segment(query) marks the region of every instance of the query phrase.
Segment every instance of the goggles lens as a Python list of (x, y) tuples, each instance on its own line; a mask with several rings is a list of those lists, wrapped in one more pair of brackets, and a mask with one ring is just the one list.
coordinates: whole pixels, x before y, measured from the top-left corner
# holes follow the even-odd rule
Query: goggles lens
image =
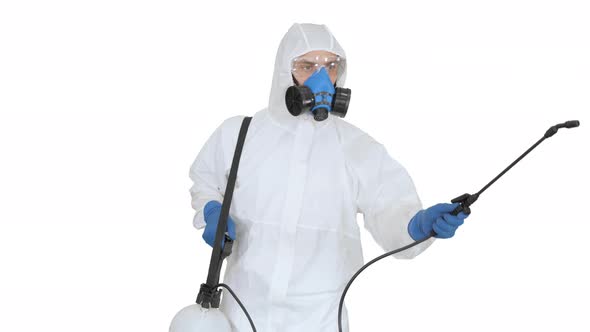
[(341, 77), (345, 70), (346, 64), (345, 59), (335, 54), (327, 55), (317, 55), (311, 56), (307, 54), (294, 58), (293, 60), (291, 70), (293, 75), (299, 84), (303, 84), (312, 74), (324, 67), (328, 73), (333, 83), (334, 83)]

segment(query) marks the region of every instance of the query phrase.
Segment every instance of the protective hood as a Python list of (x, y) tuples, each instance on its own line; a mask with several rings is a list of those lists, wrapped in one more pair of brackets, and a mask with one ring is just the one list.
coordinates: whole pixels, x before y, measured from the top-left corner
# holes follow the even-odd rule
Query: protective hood
[[(329, 30), (326, 25), (306, 24), (294, 23), (282, 39), (277, 52), (270, 95), (268, 108), (271, 118), (281, 126), (293, 131), (299, 121), (314, 118), (310, 113), (295, 117), (289, 113), (285, 104), (285, 94), (287, 89), (294, 84), (291, 71), (291, 64), (293, 59), (308, 52), (318, 50), (322, 50), (331, 52), (345, 58), (345, 52)], [(342, 87), (345, 83), (346, 73), (346, 69), (335, 85)], [(313, 121), (315, 126), (320, 126), (330, 121), (331, 115), (325, 121), (319, 122)]]

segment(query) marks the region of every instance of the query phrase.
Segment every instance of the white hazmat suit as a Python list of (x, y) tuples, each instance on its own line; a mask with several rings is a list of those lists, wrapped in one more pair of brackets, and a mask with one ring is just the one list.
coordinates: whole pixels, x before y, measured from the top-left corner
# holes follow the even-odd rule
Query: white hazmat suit
[[(241, 158), (230, 214), (236, 225), (237, 236), (232, 255), (228, 258), (224, 282), (232, 287), (248, 310), (259, 332), (331, 332), (337, 329), (337, 310), (342, 291), (349, 279), (363, 264), (360, 231), (356, 217), (358, 212), (364, 215), (364, 226), (382, 248), (389, 251), (413, 242), (407, 230), (409, 221), (422, 206), (410, 176), (400, 164), (390, 157), (384, 147), (364, 132), (340, 118), (332, 116), (321, 122), (314, 121), (310, 111), (297, 117), (291, 116), (285, 105), (285, 90), (294, 84), (291, 73), (291, 59), (314, 50), (326, 50), (345, 58), (344, 51), (325, 25), (293, 24), (282, 40), (277, 53), (269, 103), (268, 107), (254, 114)], [(204, 228), (203, 206), (210, 200), (222, 201), (243, 116), (236, 116), (226, 120), (218, 127), (200, 151), (190, 170), (190, 176), (194, 183), (191, 190), (193, 208), (197, 211), (194, 221), (196, 229)], [(220, 307), (237, 332), (252, 331), (247, 318), (233, 299), (226, 294)], [(412, 258), (432, 244), (432, 239), (395, 256), (399, 258)], [(346, 308), (343, 309), (344, 331), (348, 330)], [(336, 85), (344, 86), (345, 72)]]

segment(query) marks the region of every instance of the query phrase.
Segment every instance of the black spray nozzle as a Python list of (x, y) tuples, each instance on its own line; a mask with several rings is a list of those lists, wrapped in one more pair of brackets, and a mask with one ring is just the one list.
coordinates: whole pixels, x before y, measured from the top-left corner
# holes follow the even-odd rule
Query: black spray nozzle
[(544, 138), (548, 138), (554, 135), (561, 128), (574, 128), (579, 126), (580, 122), (577, 120), (570, 120), (572, 121), (567, 121), (563, 123), (559, 124), (553, 126), (548, 129), (544, 136)]

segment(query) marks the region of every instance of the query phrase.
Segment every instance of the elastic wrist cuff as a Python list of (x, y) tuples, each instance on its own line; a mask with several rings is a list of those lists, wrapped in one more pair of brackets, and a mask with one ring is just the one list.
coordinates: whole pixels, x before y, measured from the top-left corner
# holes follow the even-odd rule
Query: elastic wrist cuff
[(410, 236), (411, 236), (413, 240), (417, 241), (427, 236), (421, 231), (420, 226), (420, 214), (424, 212), (421, 209), (410, 221), (408, 224), (408, 232)]

